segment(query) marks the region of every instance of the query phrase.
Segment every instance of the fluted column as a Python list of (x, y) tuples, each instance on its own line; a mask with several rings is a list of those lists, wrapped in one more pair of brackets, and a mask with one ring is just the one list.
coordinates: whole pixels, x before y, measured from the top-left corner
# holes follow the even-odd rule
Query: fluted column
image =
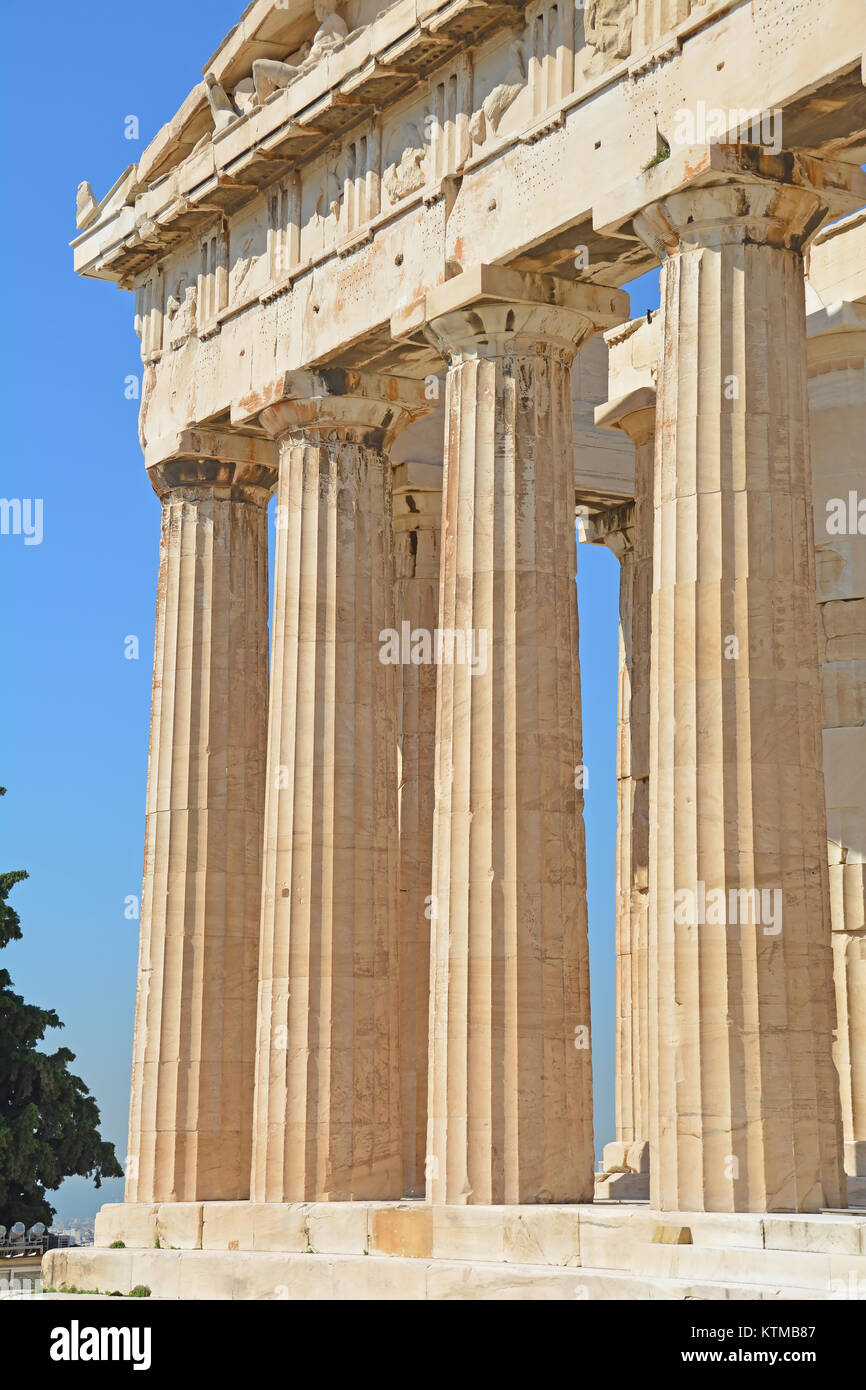
[(443, 313), (431, 312), (428, 333), (448, 362), (440, 626), (464, 637), (466, 658), (439, 665), (431, 964), (428, 1201), (481, 1204), (588, 1200), (593, 1184), (591, 1052), (582, 793), (576, 785), (581, 756), (570, 368), (575, 349), (597, 329), (624, 317), (625, 295), (511, 272), (481, 277), (486, 295), (466, 304), (461, 282), (473, 284), (471, 274), (456, 278), (442, 290)]
[(259, 1015), (252, 1190), (255, 1201), (290, 1201), (400, 1197), (402, 1185), (398, 1062), (397, 709), (396, 666), (387, 662), (387, 635), (395, 630), (390, 440), (424, 405), (421, 385), (332, 369), (320, 374), (292, 373), (283, 382), (284, 399), (263, 411), (262, 422), (280, 443), (280, 467), (259, 984)]
[(436, 700), (436, 667), (423, 645), (425, 637), (432, 641), (438, 625), (442, 494), (442, 466), (408, 462), (395, 467), (393, 495), (396, 587), (396, 625), (400, 632), (398, 759), (400, 1020), (400, 1062), (403, 1150), (403, 1195), (424, 1195), (427, 1118), (427, 1046), (429, 1001), (430, 923), (432, 904), (432, 865)]
[(222, 457), (181, 457), (150, 471), (162, 501), (162, 531), (157, 608), (137, 1002), (134, 1041), (126, 1199), (135, 1203), (248, 1198), (255, 1040), (256, 982), (267, 709), (267, 501), (276, 478), (273, 445), (221, 437), (213, 447)]
[[(812, 1210), (843, 1203), (839, 1107), (830, 1047), (834, 1023), (811, 502), (802, 248), (827, 212), (820, 189), (781, 182), (800, 166), (745, 150), (742, 174), (674, 192), (642, 210), (634, 225), (662, 262), (663, 347), (658, 377), (651, 662), (649, 984), (650, 992), (651, 1200), (660, 1209), (737, 1211)], [(729, 169), (739, 153), (715, 155)]]
[(602, 541), (620, 558), (620, 601), (617, 754), (616, 1042), (615, 1107), (616, 1141), (605, 1147), (602, 1170), (606, 1174), (626, 1174), (618, 1188), (611, 1178), (604, 1196), (648, 1196), (649, 1078), (647, 914), (649, 850), (650, 617), (652, 588), (653, 466), (655, 431), (655, 389), (640, 387), (596, 409), (596, 425), (625, 431), (635, 446), (634, 503), (606, 511), (588, 523), (586, 539)]
[(823, 704), (824, 773), (829, 845), (831, 922), (838, 1024), (835, 1055), (839, 1076), (849, 1201), (862, 1204), (866, 1198), (866, 521), (857, 509), (863, 506), (866, 440), (866, 304), (844, 303), (808, 315), (808, 359), (811, 448), (815, 511), (819, 643)]

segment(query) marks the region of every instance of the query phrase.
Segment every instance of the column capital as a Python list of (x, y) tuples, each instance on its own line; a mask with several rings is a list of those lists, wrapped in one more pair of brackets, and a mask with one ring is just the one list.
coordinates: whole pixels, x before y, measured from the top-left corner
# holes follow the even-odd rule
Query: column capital
[(829, 217), (852, 212), (866, 201), (866, 175), (856, 166), (790, 151), (773, 154), (756, 145), (707, 144), (679, 150), (596, 203), (593, 227), (604, 234), (616, 234), (632, 221), (634, 231), (661, 260), (690, 247), (749, 242), (801, 252)]
[(508, 267), (479, 264), (453, 278), (392, 317), (391, 332), (396, 339), (421, 331), (448, 362), (465, 357), (499, 357), (514, 352), (524, 338), (523, 349), (534, 351), (538, 341), (551, 342), (571, 356), (585, 340), (602, 330), (620, 323), (628, 317), (628, 294), (621, 290), (535, 273), (524, 273)]
[(595, 408), (594, 417), (596, 427), (625, 432), (635, 445), (644, 443), (655, 434), (656, 391), (654, 387), (641, 386), (616, 399), (600, 404)]
[(258, 417), (263, 427), (277, 440), (287, 436), (303, 436), (322, 444), (328, 437), (369, 443), (378, 448), (388, 443), (406, 426), (433, 408), (425, 396), (424, 382), (390, 375), (362, 373), (351, 369), (322, 367), (284, 373), (268, 387), (259, 399)]
[(632, 500), (618, 506), (605, 508), (600, 511), (579, 517), (581, 542), (585, 544), (604, 544), (621, 562), (623, 557), (634, 550), (634, 530), (635, 506)]
[(160, 499), (176, 489), (204, 489), (223, 492), (232, 499), (266, 503), (276, 487), (278, 466), (277, 451), (272, 440), (234, 431), (191, 426), (177, 432), (171, 439), (161, 441), (161, 456), (158, 461), (147, 463), (147, 473)]
[(807, 313), (807, 358), (810, 377), (827, 372), (846, 369), (853, 361), (861, 365), (866, 355), (866, 304), (842, 301)]

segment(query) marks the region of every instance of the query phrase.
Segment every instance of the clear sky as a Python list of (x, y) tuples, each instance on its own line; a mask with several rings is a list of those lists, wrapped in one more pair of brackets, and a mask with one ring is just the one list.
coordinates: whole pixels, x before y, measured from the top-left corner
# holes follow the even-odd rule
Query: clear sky
[[(99, 200), (187, 96), (208, 57), (241, 13), (243, 0), (209, 0), (208, 5), (152, 0), (144, 7), (89, 0), (80, 5), (44, 0), (38, 8), (5, 6), (1, 22), (4, 118), (0, 125), (6, 214), (0, 221), (0, 314), (0, 406), (3, 498), (42, 499), (42, 543), (27, 545), (23, 535), (0, 535), (2, 679), (0, 782), (9, 789), (0, 807), (0, 869), (28, 869), (31, 879), (15, 888), (11, 901), (21, 915), (24, 938), (3, 953), (15, 987), (28, 1001), (56, 1009), (67, 1027), (47, 1038), (46, 1047), (69, 1046), (102, 1111), (102, 1134), (125, 1156), (138, 923), (124, 916), (126, 898), (139, 895), (160, 509), (145, 476), (137, 436), (137, 402), (125, 397), (126, 378), (141, 371), (132, 295), (72, 274), (76, 185), (87, 178)], [(587, 823), (597, 1150), (613, 1135), (614, 863), (618, 561), (605, 549), (582, 547), (578, 561), (587, 798)], [(110, 1181), (99, 1191), (75, 1178), (51, 1198), (61, 1218), (91, 1216), (103, 1201), (122, 1200), (122, 1182)], [(658, 304), (657, 273), (629, 285), (634, 315)], [(139, 118), (140, 140), (125, 139), (128, 116)], [(130, 636), (139, 638), (139, 660), (125, 658)]]

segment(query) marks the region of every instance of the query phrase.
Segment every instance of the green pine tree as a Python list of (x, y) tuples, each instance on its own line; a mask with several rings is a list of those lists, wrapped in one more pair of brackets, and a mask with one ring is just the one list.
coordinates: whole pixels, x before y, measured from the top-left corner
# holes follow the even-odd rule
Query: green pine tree
[[(49, 1225), (55, 1213), (45, 1196), (70, 1175), (92, 1177), (98, 1189), (103, 1178), (123, 1176), (112, 1144), (103, 1141), (98, 1131), (99, 1109), (83, 1081), (67, 1069), (75, 1056), (67, 1047), (50, 1054), (36, 1049), (47, 1029), (64, 1027), (55, 1012), (27, 1004), (12, 990), (10, 973), (0, 968), (0, 1223), (9, 1227), (18, 1220), (28, 1227), (39, 1220)], [(0, 949), (22, 936), (19, 915), (7, 902), (12, 887), (29, 876), (22, 870), (0, 874)]]

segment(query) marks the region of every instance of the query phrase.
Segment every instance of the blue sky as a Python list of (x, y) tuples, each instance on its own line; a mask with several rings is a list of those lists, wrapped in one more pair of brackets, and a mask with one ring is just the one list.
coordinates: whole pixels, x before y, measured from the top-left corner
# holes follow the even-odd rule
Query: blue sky
[[(0, 868), (29, 870), (30, 879), (13, 890), (25, 937), (3, 953), (15, 987), (28, 1001), (56, 1009), (67, 1027), (47, 1038), (47, 1047), (68, 1046), (101, 1108), (103, 1135), (125, 1156), (138, 923), (124, 918), (125, 899), (140, 892), (159, 517), (159, 506), (146, 479), (137, 438), (137, 403), (125, 397), (125, 379), (142, 369), (133, 328), (133, 296), (72, 274), (76, 185), (87, 178), (99, 199), (186, 97), (204, 62), (241, 13), (241, 0), (212, 0), (205, 6), (151, 0), (146, 9), (90, 0), (83, 6), (46, 0), (38, 9), (4, 7), (1, 67), (6, 115), (0, 126), (7, 214), (0, 222), (2, 496), (43, 500), (43, 542), (25, 546), (23, 535), (0, 535), (2, 678), (0, 782), (9, 789), (0, 806)], [(583, 547), (578, 560), (587, 797), (587, 823), (597, 1148), (613, 1136), (613, 1051), (615, 756), (618, 562), (606, 550)], [(85, 1180), (73, 1179), (51, 1198), (61, 1218), (91, 1216), (103, 1201), (122, 1200), (122, 1182), (108, 1182), (98, 1194)], [(658, 304), (657, 273), (630, 285), (634, 315)], [(45, 77), (32, 55), (48, 41), (60, 74)], [(123, 138), (129, 115), (139, 119), (141, 140)], [(124, 657), (127, 637), (139, 638), (139, 660)]]

